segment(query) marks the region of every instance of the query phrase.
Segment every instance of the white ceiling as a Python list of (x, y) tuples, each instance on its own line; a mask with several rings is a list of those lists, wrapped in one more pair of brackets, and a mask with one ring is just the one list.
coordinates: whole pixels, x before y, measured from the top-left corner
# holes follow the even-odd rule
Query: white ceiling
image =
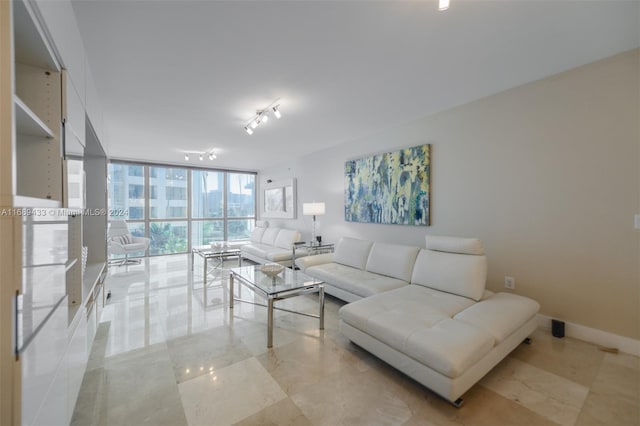
[[(183, 152), (217, 150), (217, 161), (191, 159), (190, 164), (249, 170), (258, 170), (384, 129), (639, 46), (639, 1), (453, 1), (450, 10), (438, 13), (436, 0), (372, 2), (292, 1), (142, 1), (82, 0), (73, 3), (103, 107), (111, 157), (184, 164)], [(283, 119), (272, 119), (249, 137), (242, 126), (256, 111), (280, 97)]]

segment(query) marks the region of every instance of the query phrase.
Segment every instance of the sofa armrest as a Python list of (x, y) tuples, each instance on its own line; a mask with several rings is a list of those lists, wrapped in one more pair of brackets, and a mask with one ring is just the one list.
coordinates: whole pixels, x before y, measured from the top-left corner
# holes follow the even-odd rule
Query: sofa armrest
[(333, 253), (328, 253), (324, 254), (307, 256), (296, 259), (296, 266), (300, 268), (304, 272), (308, 268), (314, 266), (333, 262), (333, 257), (334, 257)]

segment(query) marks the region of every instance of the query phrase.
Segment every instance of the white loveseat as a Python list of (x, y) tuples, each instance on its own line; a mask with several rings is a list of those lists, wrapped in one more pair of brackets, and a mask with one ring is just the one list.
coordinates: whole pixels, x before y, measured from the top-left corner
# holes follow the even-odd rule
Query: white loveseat
[[(252, 233), (249, 243), (241, 246), (240, 263), (242, 263), (242, 259), (248, 259), (261, 264), (276, 262), (286, 266), (292, 266), (292, 249), (293, 243), (300, 241), (301, 235), (298, 231), (294, 230), (275, 227), (269, 227), (267, 222), (257, 221), (256, 227)], [(307, 253), (299, 253), (298, 255), (302, 256)]]
[[(304, 258), (297, 262), (307, 274), (324, 280), (327, 292), (348, 301), (355, 301), (342, 307), (339, 311), (341, 332), (352, 341), (429, 388), (457, 406), (462, 402), (461, 396), (533, 332), (537, 325), (536, 316), (540, 304), (528, 298), (507, 293), (493, 293), (485, 290), (487, 263), (481, 242), (476, 239), (427, 236), (425, 249), (349, 239), (342, 239), (333, 257), (324, 255), (324, 259)], [(370, 250), (365, 263), (355, 263), (358, 246), (364, 250), (368, 244)], [(350, 249), (348, 255), (340, 250), (344, 240)]]

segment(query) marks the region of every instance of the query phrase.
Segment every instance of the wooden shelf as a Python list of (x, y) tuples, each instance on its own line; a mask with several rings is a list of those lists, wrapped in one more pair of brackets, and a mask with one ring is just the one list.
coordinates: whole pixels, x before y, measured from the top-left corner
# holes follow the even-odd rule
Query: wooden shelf
[(19, 95), (13, 94), (16, 118), (16, 130), (17, 134), (28, 135), (50, 139), (54, 138), (54, 134), (50, 128), (17, 96)]
[(39, 198), (26, 196), (15, 195), (13, 196), (12, 207), (22, 207), (45, 208), (60, 208), (63, 206), (61, 201), (43, 198)]

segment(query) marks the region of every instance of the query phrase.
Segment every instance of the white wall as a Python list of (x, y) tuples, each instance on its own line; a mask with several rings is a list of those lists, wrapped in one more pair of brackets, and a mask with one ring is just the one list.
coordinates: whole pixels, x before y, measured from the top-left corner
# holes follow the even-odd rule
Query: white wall
[[(423, 246), (425, 234), (480, 237), (483, 241), (489, 258), (488, 288), (501, 291), (505, 274), (516, 277), (516, 292), (539, 300), (543, 314), (636, 339), (640, 338), (640, 231), (633, 229), (634, 214), (640, 212), (640, 82), (639, 50), (634, 50), (467, 104), (259, 172), (259, 181), (289, 177), (298, 178), (298, 212), (303, 202), (325, 201), (328, 215), (319, 218), (320, 232), (325, 241), (336, 242), (342, 235)], [(419, 227), (352, 223), (344, 221), (344, 160), (423, 143), (432, 143), (432, 227)], [(311, 218), (299, 216), (298, 220), (270, 222), (302, 230), (306, 238), (310, 236)]]

